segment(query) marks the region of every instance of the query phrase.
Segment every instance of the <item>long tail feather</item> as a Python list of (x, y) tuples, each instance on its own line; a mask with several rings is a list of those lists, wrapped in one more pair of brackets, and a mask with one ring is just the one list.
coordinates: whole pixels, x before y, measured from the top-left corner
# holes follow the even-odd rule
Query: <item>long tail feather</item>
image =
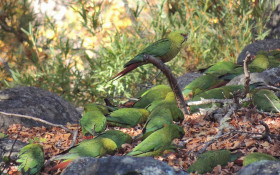
[(58, 170), (59, 169), (65, 169), (68, 165), (68, 164), (72, 162), (72, 160), (64, 162), (63, 162), (53, 167), (52, 167), (50, 171)]
[(112, 78), (109, 80), (116, 80), (130, 72), (138, 67), (141, 63), (142, 62), (137, 62), (139, 63), (135, 63), (128, 66), (123, 70), (116, 75)]

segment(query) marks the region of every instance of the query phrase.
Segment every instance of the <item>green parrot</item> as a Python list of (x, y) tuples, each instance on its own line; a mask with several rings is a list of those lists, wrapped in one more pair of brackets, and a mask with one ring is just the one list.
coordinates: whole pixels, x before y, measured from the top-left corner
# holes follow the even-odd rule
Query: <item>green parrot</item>
[(107, 130), (96, 137), (92, 139), (83, 141), (77, 145), (61, 153), (62, 155), (57, 156), (54, 160), (60, 160), (64, 159), (65, 161), (59, 164), (52, 168), (52, 170), (55, 170), (59, 168), (63, 169), (64, 168), (73, 160), (80, 157), (100, 157), (107, 154), (112, 154), (116, 149), (121, 148), (122, 144), (127, 143), (131, 144), (132, 140), (131, 136), (127, 134), (117, 130)]
[[(248, 70), (249, 68), (250, 73), (259, 72), (261, 72), (269, 68), (269, 63), (268, 56), (267, 56), (263, 54), (257, 54), (254, 60), (248, 65)], [(244, 68), (239, 66), (232, 70), (222, 76), (218, 77), (221, 79), (229, 81), (235, 77), (239, 75), (244, 74)]]
[(138, 67), (143, 65), (146, 64), (143, 58), (144, 55), (146, 54), (150, 55), (159, 59), (163, 62), (167, 62), (171, 60), (177, 55), (181, 48), (183, 43), (188, 39), (186, 32), (182, 31), (175, 31), (168, 34), (167, 38), (164, 38), (153, 43), (146, 48), (140, 53), (124, 65), (125, 69), (113, 77), (112, 79), (117, 79), (125, 75)]
[(91, 103), (84, 106), (84, 113), (83, 114), (87, 113), (85, 112), (96, 110), (96, 107), (98, 109), (105, 115), (109, 114), (109, 109), (108, 111), (107, 107), (100, 105), (98, 105), (94, 103)]
[(220, 165), (225, 166), (229, 162), (235, 161), (240, 155), (241, 154), (240, 152), (234, 153), (233, 154), (228, 150), (214, 150), (212, 151), (208, 151), (204, 153), (199, 155), (198, 158), (195, 163), (192, 164), (187, 170), (188, 173), (194, 172), (198, 172), (200, 174), (211, 172), (215, 166)]
[(38, 144), (36, 144), (32, 143), (25, 146), (21, 149), (19, 155), (19, 159), (16, 161), (21, 164), (18, 167), (20, 171), (24, 174), (35, 174), (39, 172), (44, 163), (44, 154), (42, 146)]
[(102, 112), (103, 111), (100, 111), (98, 107), (91, 106), (91, 107), (86, 108), (82, 117), (80, 121), (81, 126), (82, 130), (82, 132), (84, 135), (90, 133), (88, 134), (95, 135), (96, 133), (100, 133), (103, 132), (106, 128), (106, 118)]
[[(279, 112), (280, 110), (280, 99), (276, 96), (274, 92), (269, 90), (263, 89), (258, 89), (253, 92), (252, 95), (253, 104), (257, 106), (258, 109), (267, 112)], [(278, 109), (277, 111), (275, 108), (275, 106)]]
[(178, 108), (176, 100), (175, 95), (173, 92), (169, 92), (166, 96), (164, 100), (155, 101), (151, 103), (151, 104), (147, 109), (152, 112), (152, 111), (156, 110), (169, 109), (171, 113), (173, 120), (174, 121), (178, 122), (179, 121), (183, 121), (184, 119), (184, 115), (182, 111)]
[(164, 85), (159, 85), (155, 86), (143, 93), (140, 99), (135, 103), (133, 107), (136, 108), (145, 108), (150, 105), (153, 101), (164, 100), (167, 94), (167, 93), (172, 92), (172, 88), (171, 90), (170, 86)]
[(63, 155), (56, 157), (55, 160), (58, 160), (65, 159), (65, 161), (73, 160), (80, 157), (101, 157), (107, 154), (112, 154), (117, 148), (117, 146), (115, 142), (111, 139), (110, 138), (96, 137), (96, 138), (88, 140), (83, 141), (76, 146), (70, 149), (69, 152)]
[(269, 68), (280, 66), (280, 50), (273, 50), (275, 51), (271, 51), (267, 53), (269, 60), (268, 58), (269, 64)]
[(149, 115), (149, 111), (145, 110), (147, 109), (131, 108), (122, 108), (112, 112), (109, 116), (106, 117), (108, 123), (112, 125), (124, 127), (130, 128), (142, 123), (146, 122), (147, 119)]
[(277, 160), (276, 158), (270, 155), (263, 153), (253, 152), (255, 153), (253, 153), (246, 155), (243, 161), (243, 166), (246, 166), (252, 163), (263, 160)]
[(198, 94), (215, 86), (223, 82), (224, 81), (217, 79), (219, 78), (211, 74), (207, 75), (208, 74), (201, 76), (197, 78), (194, 80), (184, 88), (183, 92), (182, 92), (184, 96), (188, 97), (191, 92), (192, 94), (192, 96), (198, 95)]
[[(225, 86), (209, 90), (199, 94), (193, 97), (194, 98), (190, 101), (199, 101), (202, 99), (200, 98), (209, 99), (229, 99), (233, 97), (232, 94), (236, 91), (240, 90), (242, 91), (244, 90), (244, 86), (242, 85), (228, 85), (230, 86)], [(203, 104), (205, 105), (190, 106), (191, 113), (192, 112), (196, 112), (200, 109), (198, 108), (211, 108), (212, 104)]]
[(175, 124), (170, 124), (154, 132), (150, 135), (134, 148), (132, 152), (131, 152), (126, 155), (139, 157), (142, 156), (155, 156), (160, 155), (167, 149), (171, 146), (172, 142), (175, 138), (181, 138), (183, 137), (185, 133), (182, 127), (179, 126)]
[(148, 118), (148, 119), (143, 128), (142, 133), (144, 134), (144, 138), (151, 134), (152, 132), (162, 128), (167, 125), (168, 125), (172, 124), (173, 120), (172, 115), (170, 110), (166, 108), (158, 108), (155, 110), (153, 110)]
[(116, 143), (117, 147), (117, 148), (121, 148), (122, 144), (127, 143), (131, 144), (132, 140), (132, 137), (128, 134), (118, 130), (108, 130), (104, 132), (97, 136), (96, 138), (108, 138), (112, 140)]
[(216, 77), (220, 77), (218, 76), (224, 75), (230, 72), (236, 68), (239, 67), (238, 65), (233, 63), (234, 62), (226, 61), (221, 61), (213, 65), (205, 71), (203, 73), (215, 76)]

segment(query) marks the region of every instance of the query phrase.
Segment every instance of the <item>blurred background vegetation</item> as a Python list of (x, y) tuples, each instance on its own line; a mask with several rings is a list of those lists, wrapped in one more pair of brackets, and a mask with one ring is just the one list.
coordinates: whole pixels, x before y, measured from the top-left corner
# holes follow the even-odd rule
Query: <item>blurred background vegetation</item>
[[(55, 93), (78, 106), (91, 102), (100, 102), (107, 97), (117, 101), (135, 95), (139, 89), (139, 84), (157, 84), (166, 83), (165, 77), (161, 75), (152, 81), (158, 70), (150, 65), (143, 66), (117, 81), (108, 81), (112, 76), (122, 70), (124, 64), (150, 43), (163, 37), (169, 32), (177, 29), (189, 31), (189, 38), (179, 55), (168, 64), (176, 76), (186, 73), (222, 60), (236, 61), (238, 55), (245, 46), (255, 40), (263, 39), (269, 32), (265, 27), (275, 3), (269, 4), (264, 0), (199, 0), (195, 1), (189, 0), (146, 0), (128, 1), (98, 0), (94, 1), (82, 0), (63, 1), (62, 7), (59, 12), (52, 14), (47, 5), (54, 2), (50, 0), (41, 1), (13, 0), (0, 0), (0, 90), (20, 85), (40, 87)], [(44, 13), (41, 8), (46, 8)]]

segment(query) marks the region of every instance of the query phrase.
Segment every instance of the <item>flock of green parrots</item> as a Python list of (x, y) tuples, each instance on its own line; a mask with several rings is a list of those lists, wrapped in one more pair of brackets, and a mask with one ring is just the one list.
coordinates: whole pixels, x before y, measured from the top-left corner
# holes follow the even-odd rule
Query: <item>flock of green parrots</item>
[[(175, 138), (182, 138), (185, 134), (184, 129), (173, 122), (182, 122), (184, 119), (184, 115), (177, 105), (174, 93), (170, 87), (166, 85), (158, 85), (144, 92), (132, 108), (122, 108), (110, 107), (94, 104), (89, 104), (84, 107), (83, 115), (80, 121), (81, 128), (84, 135), (91, 135), (96, 136), (92, 139), (83, 141), (63, 154), (57, 157), (56, 160), (62, 159), (67, 161), (86, 156), (95, 157), (100, 157), (109, 154), (113, 154), (116, 149), (120, 148), (123, 143), (131, 143), (133, 139), (129, 135), (118, 130), (106, 130), (107, 125), (124, 127), (129, 128), (137, 126), (139, 124), (143, 124), (142, 134), (135, 138), (143, 141), (126, 155), (132, 156), (153, 156), (160, 155), (166, 150), (174, 148), (172, 143)], [(184, 96), (191, 101), (200, 101), (201, 98), (208, 99), (219, 99), (232, 98), (234, 91), (243, 91), (245, 86), (239, 85), (224, 86), (228, 81), (243, 73), (243, 67), (227, 61), (222, 61), (212, 66), (204, 71), (204, 75), (194, 80), (182, 90)], [(169, 61), (176, 56), (187, 37), (186, 33), (181, 31), (170, 32), (166, 39), (162, 39), (150, 45), (125, 65), (125, 69), (111, 79), (115, 79), (124, 75), (136, 68), (146, 63), (143, 56), (146, 54), (153, 56), (165, 62)], [(32, 174), (38, 172), (43, 164), (44, 157), (42, 147), (38, 144), (30, 144), (22, 149), (18, 162), (22, 163), (20, 167), (23, 171)], [(250, 93), (254, 105), (260, 110), (268, 112), (279, 112), (280, 108), (280, 101), (273, 91), (265, 89), (257, 89), (252, 85)], [(215, 165), (230, 161), (230, 152), (226, 150), (220, 150), (221, 152), (206, 153), (211, 155), (201, 155), (196, 163), (189, 167), (189, 172), (197, 171), (200, 173), (211, 171)], [(269, 68), (279, 66), (280, 64), (280, 52), (277, 51), (273, 52), (262, 52), (258, 54), (249, 66), (250, 72), (261, 72)], [(212, 103), (190, 107), (190, 112), (197, 112), (199, 108), (212, 108)], [(201, 165), (206, 163), (198, 163), (203, 159), (210, 162), (209, 169), (205, 164), (205, 170), (198, 170)], [(222, 158), (214, 158), (218, 154), (223, 154)]]

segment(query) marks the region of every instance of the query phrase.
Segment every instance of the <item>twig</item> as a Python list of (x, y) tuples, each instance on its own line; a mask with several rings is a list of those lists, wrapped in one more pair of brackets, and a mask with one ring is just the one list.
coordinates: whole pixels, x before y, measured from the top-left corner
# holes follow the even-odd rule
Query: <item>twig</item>
[(243, 63), (244, 73), (245, 78), (244, 83), (245, 90), (244, 93), (243, 97), (245, 98), (248, 93), (249, 93), (250, 87), (249, 88), (250, 82), (250, 74), (248, 68), (248, 62), (252, 60), (254, 58), (253, 55), (251, 55), (247, 50), (246, 54), (246, 58), (245, 58)]
[(32, 116), (17, 114), (12, 113), (8, 113), (0, 111), (0, 114), (2, 114), (6, 116), (15, 116), (17, 117), (30, 119), (36, 121), (38, 121), (45, 124), (56, 127), (59, 127), (71, 133), (73, 133), (73, 131), (69, 130), (69, 129), (62, 125), (56, 124), (51, 123), (45, 120), (37, 118)]
[[(201, 101), (195, 101), (187, 102), (187, 105), (190, 106), (199, 105), (213, 103), (221, 103), (225, 104), (228, 103), (232, 103), (235, 101), (232, 99), (207, 99), (201, 98)], [(239, 102), (240, 103), (246, 102), (251, 100), (248, 98), (244, 98), (246, 99), (240, 99)]]
[(11, 69), (5, 60), (0, 57), (0, 62), (2, 62), (2, 64), (3, 64), (5, 68), (13, 79), (14, 79), (13, 75), (11, 71)]
[(280, 111), (275, 105), (269, 97), (265, 94), (264, 95), (270, 102), (276, 111), (279, 113)]
[(265, 128), (265, 132), (262, 137), (262, 139), (264, 139), (268, 140), (269, 143), (273, 144), (271, 137), (271, 135), (270, 130), (268, 126), (265, 122), (261, 121), (258, 122), (263, 125)]
[(164, 64), (161, 60), (157, 59), (154, 57), (150, 55), (145, 54), (143, 57), (146, 62), (151, 63), (163, 72), (167, 78), (170, 85), (175, 95), (177, 104), (180, 109), (181, 109), (184, 114), (189, 114), (189, 112), (187, 108), (186, 109), (186, 104), (183, 97), (182, 92), (180, 88), (176, 79), (170, 70), (170, 68)]
[(77, 138), (78, 132), (78, 130), (75, 130), (73, 133), (73, 139), (68, 149), (74, 146)]

